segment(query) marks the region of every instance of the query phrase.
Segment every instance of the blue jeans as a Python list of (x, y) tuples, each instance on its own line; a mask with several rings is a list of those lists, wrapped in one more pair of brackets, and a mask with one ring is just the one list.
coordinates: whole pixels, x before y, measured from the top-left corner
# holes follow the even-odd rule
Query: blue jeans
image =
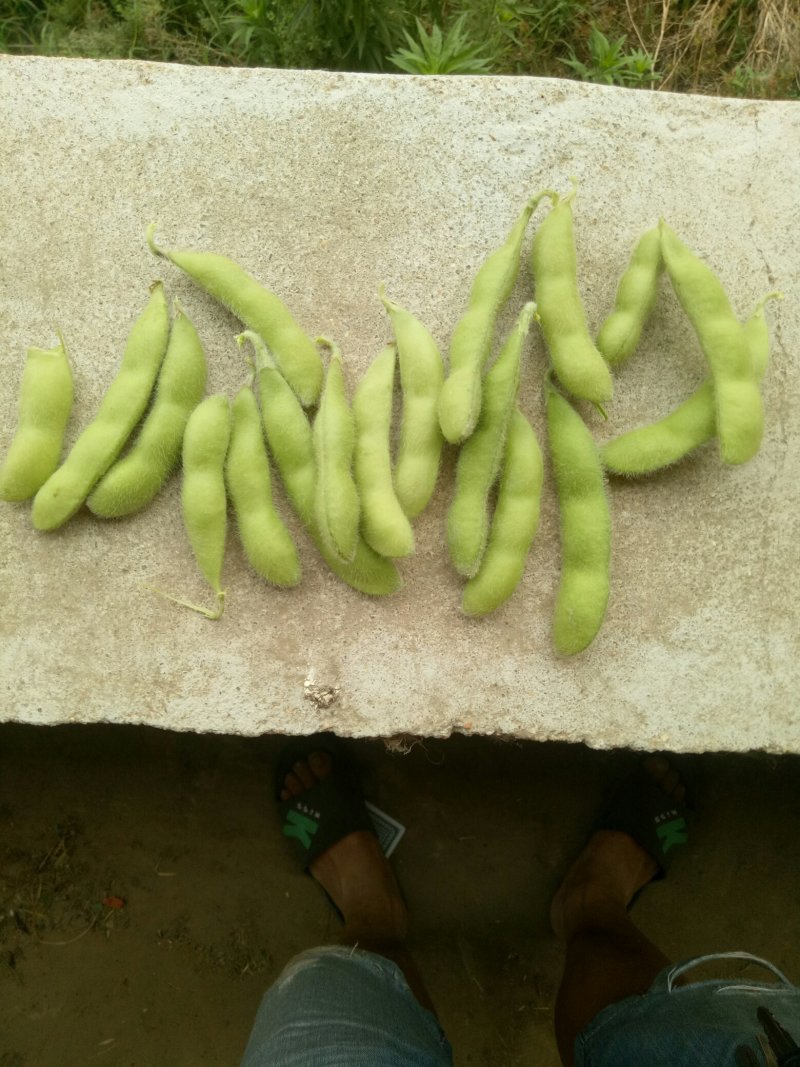
[(240, 1067), (450, 1067), (453, 1061), (450, 1046), (434, 1015), (417, 1002), (397, 964), (381, 956), (357, 949), (331, 946), (313, 949), (294, 957), (264, 996)]
[[(734, 1067), (736, 1046), (746, 1045), (755, 1053), (759, 1064), (765, 1063), (756, 1035), (763, 1032), (756, 1018), (757, 1008), (764, 1005), (800, 1045), (800, 990), (770, 963), (745, 952), (728, 952), (698, 957), (680, 964), (674, 964), (662, 971), (646, 994), (627, 998), (602, 1010), (575, 1041), (575, 1067), (624, 1067), (642, 1064), (654, 1067)], [(754, 962), (768, 969), (779, 981), (771, 983), (717, 980), (675, 986), (675, 981), (696, 966), (720, 959), (736, 959)]]
[[(306, 951), (292, 960), (263, 998), (241, 1067), (452, 1067), (452, 1049), (434, 1016), (416, 1001), (397, 965), (387, 959), (355, 948), (325, 947)], [(645, 995), (627, 998), (602, 1010), (576, 1040), (575, 1064), (584, 1067), (733, 1067), (736, 1046), (745, 1043), (758, 1055), (756, 1008), (764, 1004), (787, 1031), (800, 1043), (800, 991), (770, 964), (746, 953), (725, 953), (697, 958), (665, 969)], [(762, 964), (779, 979), (773, 984), (713, 981), (675, 987), (674, 981), (697, 964), (724, 958), (748, 959)], [(536, 1063), (536, 1051), (531, 1052), (531, 1065)]]

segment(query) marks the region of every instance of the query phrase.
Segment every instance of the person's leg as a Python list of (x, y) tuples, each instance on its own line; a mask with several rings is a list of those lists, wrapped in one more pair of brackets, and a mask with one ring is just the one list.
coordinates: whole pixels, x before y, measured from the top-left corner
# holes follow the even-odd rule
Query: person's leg
[(293, 958), (263, 997), (242, 1061), (244, 1067), (452, 1067), (452, 1053), (406, 943), (408, 919), (406, 906), (374, 832), (358, 828), (337, 838), (344, 824), (362, 827), (370, 823), (366, 811), (357, 811), (361, 800), (353, 796), (345, 760), (320, 749), (293, 763), (281, 779), (280, 798), (289, 817), (285, 823), (304, 850), (306, 869), (320, 882), (344, 920), (338, 943), (312, 949)]
[[(658, 974), (670, 960), (635, 927), (627, 909), (634, 895), (656, 875), (658, 867), (654, 859), (626, 834), (602, 829), (595, 833), (564, 879), (552, 903), (551, 920), (555, 933), (566, 942), (565, 966), (555, 1006), (555, 1031), (560, 1054), (565, 1067), (573, 1067), (575, 1038), (602, 1009), (627, 997), (647, 992)], [(663, 758), (653, 757), (644, 766), (667, 795), (679, 803), (684, 799), (685, 790), (677, 774)]]
[[(410, 988), (421, 1005), (433, 1013), (433, 1005), (417, 968), (406, 946), (408, 919), (407, 910), (392, 871), (382, 852), (375, 833), (360, 831), (343, 838), (311, 864), (310, 873), (322, 885), (344, 917), (344, 925), (338, 940), (341, 945), (354, 946), (388, 958), (400, 967)], [(307, 760), (298, 761), (285, 779), (281, 798), (298, 797), (313, 787), (315, 781), (324, 779), (332, 772), (331, 756), (326, 752), (312, 752)]]

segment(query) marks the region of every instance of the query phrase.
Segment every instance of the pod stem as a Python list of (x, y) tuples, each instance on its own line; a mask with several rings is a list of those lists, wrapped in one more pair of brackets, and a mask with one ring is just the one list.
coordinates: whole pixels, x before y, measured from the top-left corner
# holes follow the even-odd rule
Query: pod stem
[(314, 343), (327, 348), (330, 350), (332, 359), (337, 359), (342, 363), (342, 354), (340, 346), (335, 341), (323, 336), (319, 336), (314, 339)]
[(782, 291), (774, 290), (763, 296), (757, 303), (753, 313), (757, 314), (763, 310), (766, 304), (774, 300), (781, 300), (785, 299), (785, 295)]
[(266, 343), (259, 334), (251, 330), (246, 330), (235, 337), (238, 347), (243, 348), (249, 341), (252, 346), (255, 358), (246, 360), (254, 369), (256, 373), (264, 369), (278, 370), (277, 366)]
[(537, 305), (535, 301), (529, 301), (523, 307), (518, 320), (518, 327), (525, 335), (529, 331), (531, 324), (535, 321), (539, 322), (540, 320), (537, 309)]
[(154, 236), (158, 226), (158, 222), (152, 222), (147, 227), (145, 233), (147, 243), (152, 253), (158, 256), (165, 256), (166, 254), (156, 245)]
[(211, 620), (216, 620), (220, 619), (224, 610), (225, 596), (225, 591), (217, 591), (218, 603), (217, 611), (213, 611), (205, 607), (189, 601), (176, 597), (171, 594), (148, 583), (143, 583), (145, 587), (155, 592), (178, 605), (186, 607), (198, 613)]
[(380, 283), (378, 290), (378, 296), (385, 308), (387, 312), (391, 313), (391, 311), (399, 308), (399, 306), (387, 296), (386, 291), (385, 283)]

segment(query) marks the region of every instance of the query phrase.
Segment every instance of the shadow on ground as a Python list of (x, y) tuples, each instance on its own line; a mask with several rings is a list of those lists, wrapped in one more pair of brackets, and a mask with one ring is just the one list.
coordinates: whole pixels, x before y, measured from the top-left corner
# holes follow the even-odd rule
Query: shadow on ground
[[(272, 802), (271, 766), (284, 739), (201, 736), (122, 726), (35, 727), (0, 725), (0, 1067), (72, 1067), (94, 1063), (124, 1067), (237, 1067), (262, 993), (293, 953), (335, 937), (336, 922), (313, 881), (298, 872), (279, 830)], [(455, 1049), (457, 1067), (550, 1067), (557, 1064), (550, 1019), (562, 954), (546, 923), (549, 900), (565, 868), (584, 840), (604, 794), (635, 758), (627, 752), (596, 752), (577, 746), (456, 737), (414, 744), (408, 752), (389, 751), (381, 741), (355, 742), (369, 797), (408, 827), (393, 861), (412, 913), (412, 947)], [(652, 886), (635, 906), (638, 924), (673, 958), (737, 948), (769, 957), (798, 982), (800, 858), (800, 758), (713, 754), (680, 758), (693, 786), (699, 814), (691, 849), (665, 882)]]

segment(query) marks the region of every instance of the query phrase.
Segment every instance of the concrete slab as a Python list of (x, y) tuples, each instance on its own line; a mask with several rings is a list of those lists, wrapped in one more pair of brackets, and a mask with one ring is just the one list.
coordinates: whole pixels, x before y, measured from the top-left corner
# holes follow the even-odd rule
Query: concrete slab
[[(0, 239), (0, 449), (10, 440), (24, 348), (52, 343), (56, 325), (66, 334), (77, 376), (71, 440), (96, 409), (151, 280), (160, 275), (197, 323), (210, 356), (210, 390), (235, 390), (244, 376), (234, 320), (144, 247), (143, 228), (158, 219), (164, 243), (226, 252), (286, 299), (305, 328), (341, 341), (352, 384), (389, 334), (377, 284), (422, 317), (445, 348), (479, 263), (502, 239), (525, 199), (537, 189), (580, 181), (576, 228), (581, 286), (592, 327), (605, 315), (635, 238), (662, 215), (715, 267), (742, 317), (766, 290), (780, 286), (788, 298), (771, 312), (776, 351), (764, 385), (769, 426), (760, 456), (742, 468), (723, 468), (712, 446), (661, 478), (611, 487), (614, 533), (612, 596), (604, 629), (589, 651), (570, 661), (554, 656), (548, 631), (559, 570), (557, 510), (548, 476), (541, 529), (520, 591), (498, 615), (479, 623), (459, 617), (460, 584), (444, 556), (443, 529), (454, 459), (447, 457), (435, 502), (417, 525), (418, 554), (403, 566), (404, 590), (385, 602), (363, 599), (326, 572), (301, 534), (304, 583), (289, 594), (268, 589), (249, 572), (233, 536), (225, 563), (229, 603), (222, 621), (212, 624), (155, 596), (145, 582), (194, 598), (204, 595), (181, 526), (177, 478), (142, 516), (106, 525), (82, 514), (55, 535), (36, 535), (26, 506), (0, 509), (2, 719), (29, 722), (139, 722), (173, 729), (253, 734), (333, 728), (345, 736), (447, 735), (456, 730), (646, 748), (800, 751), (797, 545), (800, 541), (800, 361), (796, 235), (800, 221), (800, 105), (692, 97), (523, 78), (416, 78), (0, 57)], [(667, 411), (703, 378), (702, 356), (666, 283), (637, 359), (622, 371), (607, 425), (591, 420), (599, 440)], [(543, 436), (541, 383), (545, 351), (536, 337), (528, 350), (521, 402)], [(506, 329), (531, 289), (524, 273), (502, 326)]]

